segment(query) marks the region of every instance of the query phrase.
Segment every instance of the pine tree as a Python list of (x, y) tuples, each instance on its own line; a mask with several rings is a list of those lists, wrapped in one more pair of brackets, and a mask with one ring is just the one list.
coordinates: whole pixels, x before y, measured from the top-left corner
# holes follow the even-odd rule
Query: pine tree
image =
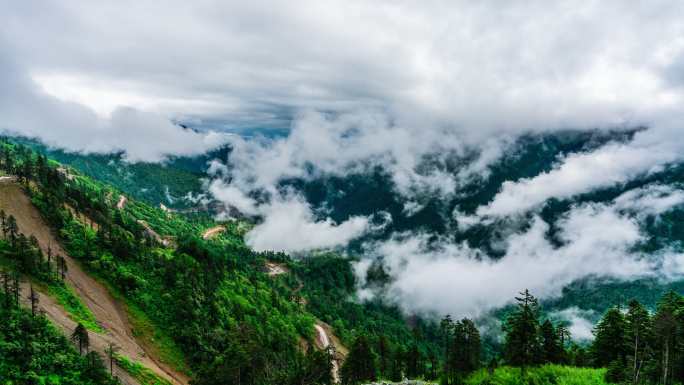
[(539, 343), (538, 334), (539, 324), (538, 320), (539, 314), (539, 308), (537, 299), (531, 295), (529, 291), (525, 290), (520, 297), (516, 297), (517, 305), (516, 309), (508, 318), (504, 326), (506, 333), (504, 350), (506, 361), (510, 364), (516, 366), (520, 366), (524, 375), (527, 366), (536, 363), (539, 353)]
[(449, 379), (453, 378), (454, 370), (452, 365), (452, 342), (454, 330), (454, 324), (452, 320), (450, 315), (446, 315), (440, 322), (440, 330), (442, 338), (442, 341), (444, 348), (443, 381), (441, 382), (445, 385), (449, 385)]
[(82, 354), (84, 350), (88, 351), (89, 345), (89, 337), (87, 329), (79, 322), (71, 336), (71, 340), (77, 344), (79, 348), (79, 353)]
[(378, 364), (379, 374), (381, 378), (387, 378), (389, 374), (390, 363), (391, 359), (391, 350), (387, 336), (381, 335), (378, 340)]
[(668, 292), (660, 301), (653, 321), (654, 325), (654, 331), (657, 337), (657, 341), (660, 351), (660, 369), (661, 373), (660, 380), (661, 384), (667, 385), (673, 382), (674, 366), (678, 345), (678, 332), (681, 331), (680, 321), (678, 315), (680, 314), (684, 304), (681, 296), (673, 292)]
[(117, 351), (118, 353), (119, 347), (110, 342), (106, 348), (105, 347), (105, 352), (109, 361), (110, 371), (110, 375), (113, 375), (113, 368), (116, 356)]
[(558, 332), (551, 322), (548, 318), (541, 326), (540, 331), (541, 357), (542, 363), (560, 363), (562, 359), (562, 353), (563, 349), (561, 343)]
[(376, 357), (369, 343), (368, 338), (364, 335), (360, 335), (354, 342), (347, 358), (341, 370), (342, 382), (346, 385), (354, 385), (359, 384), (365, 381), (373, 381), (377, 378), (376, 363)]
[(454, 324), (452, 356), (452, 361), (451, 366), (455, 369), (456, 377), (451, 380), (458, 382), (463, 379), (469, 374), (479, 368), (480, 364), (481, 346), (481, 341), (479, 332), (472, 320), (465, 318)]
[(615, 382), (619, 382), (624, 380), (624, 370), (626, 366), (626, 359), (627, 353), (625, 334), (626, 325), (624, 317), (619, 308), (613, 307), (607, 311), (594, 330), (595, 339), (591, 351), (593, 361), (595, 366), (600, 367), (608, 367), (607, 381)]
[(625, 337), (630, 356), (629, 357), (631, 373), (630, 372), (631, 382), (635, 385), (639, 383), (644, 362), (650, 359), (652, 334), (652, 325), (651, 318), (647, 310), (636, 300), (631, 300), (628, 305), (628, 310), (625, 318), (626, 324)]

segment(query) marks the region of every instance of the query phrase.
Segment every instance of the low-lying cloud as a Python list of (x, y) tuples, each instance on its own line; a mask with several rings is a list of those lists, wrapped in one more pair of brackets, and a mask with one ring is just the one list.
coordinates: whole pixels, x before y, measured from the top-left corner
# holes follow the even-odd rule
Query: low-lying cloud
[[(209, 191), (218, 201), (260, 220), (245, 238), (252, 247), (293, 252), (339, 247), (372, 231), (371, 217), (349, 217), (334, 223), (320, 207), (312, 207), (299, 192), (282, 189), (282, 181), (362, 173), (377, 167), (389, 174), (393, 190), (404, 199), (406, 213), (419, 212), (423, 196), (447, 198), (463, 193), (463, 186), (488, 178), (491, 167), (520, 135), (563, 130), (613, 129), (647, 127), (627, 143), (611, 143), (592, 151), (560, 155), (553, 169), (532, 177), (504, 182), (495, 198), (466, 214), (456, 212), (460, 229), (526, 215), (534, 218), (531, 227), (507, 231), (500, 241), (503, 257), (497, 261), (478, 249), (420, 232), (395, 234), (388, 240), (366, 245), (368, 252), (382, 258), (394, 279), (389, 295), (409, 311), (479, 313), (504, 304), (525, 286), (542, 296), (557, 296), (563, 285), (586, 276), (609, 276), (624, 279), (661, 274), (665, 264), (671, 277), (678, 276), (684, 260), (676, 250), (645, 256), (632, 249), (644, 239), (639, 229), (640, 215), (657, 215), (682, 202), (677, 186), (657, 187), (622, 197), (609, 205), (575, 206), (558, 224), (563, 246), (546, 239), (549, 226), (536, 211), (550, 199), (567, 199), (652, 173), (684, 159), (684, 141), (680, 125), (684, 91), (681, 73), (684, 61), (684, 3), (676, 1), (637, 4), (618, 1), (551, 2), (361, 2), (332, 0), (247, 2), (173, 1), (160, 4), (126, 0), (106, 4), (86, 1), (40, 2), (30, 0), (0, 5), (4, 20), (0, 28), (0, 127), (6, 132), (38, 138), (50, 145), (83, 152), (124, 152), (128, 161), (159, 161), (170, 155), (196, 155), (228, 141), (233, 149), (229, 158), (211, 163)], [(286, 129), (289, 135), (279, 138), (225, 136), (220, 130), (252, 133), (252, 128)], [(200, 132), (183, 129), (170, 121), (191, 122)]]
[[(660, 253), (648, 254), (637, 251), (637, 246), (647, 239), (640, 229), (637, 217), (622, 212), (627, 195), (623, 195), (610, 204), (586, 204), (575, 207), (554, 224), (558, 227), (557, 237), (563, 244), (557, 247), (548, 237), (549, 225), (536, 215), (529, 228), (511, 235), (505, 239), (505, 254), (496, 260), (464, 243), (457, 244), (446, 241), (431, 242), (426, 234), (402, 234), (369, 247), (369, 253), (377, 257), (394, 280), (386, 289), (387, 295), (407, 311), (443, 314), (451, 313), (457, 317), (484, 315), (489, 311), (508, 304), (521, 289), (527, 288), (540, 298), (552, 298), (560, 295), (563, 288), (574, 281), (586, 278), (609, 278), (628, 280), (649, 277), (675, 279), (684, 276), (682, 253), (669, 250)], [(630, 207), (638, 207), (654, 213), (662, 213), (681, 204), (681, 191), (670, 190), (669, 195), (661, 188), (653, 186), (626, 194), (639, 197)], [(366, 268), (369, 264), (365, 262), (359, 265), (358, 272), (363, 283)], [(653, 190), (660, 190), (660, 199), (653, 199)]]

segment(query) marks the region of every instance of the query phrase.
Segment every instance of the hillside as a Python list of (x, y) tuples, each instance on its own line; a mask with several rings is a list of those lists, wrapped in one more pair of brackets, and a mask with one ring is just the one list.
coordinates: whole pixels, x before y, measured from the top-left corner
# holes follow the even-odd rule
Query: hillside
[[(0, 181), (0, 209), (17, 224), (13, 234), (2, 226), (7, 267), (28, 277), (40, 295), (39, 309), (68, 337), (80, 323), (90, 332), (92, 349), (104, 357), (110, 343), (119, 347), (115, 374), (125, 384), (146, 384), (161, 381), (173, 384), (221, 384), (246, 380), (254, 384), (327, 384), (341, 381), (353, 384), (365, 379), (438, 378), (462, 379), (470, 372), (471, 383), (522, 383), (515, 375), (518, 366), (547, 363), (609, 367), (608, 372), (583, 369), (541, 367), (530, 372), (529, 383), (562, 383), (573, 377), (589, 380), (606, 376), (618, 380), (626, 377), (626, 361), (613, 359), (629, 354), (620, 344), (597, 345), (577, 344), (566, 338), (568, 320), (554, 318), (559, 309), (593, 309), (594, 321), (610, 322), (611, 311), (629, 295), (656, 312), (652, 322), (671, 311), (672, 317), (680, 317), (681, 298), (667, 290), (681, 290), (681, 281), (664, 282), (653, 279), (620, 282), (579, 280), (565, 287), (562, 296), (538, 303), (532, 295), (528, 329), (534, 331), (533, 354), (520, 362), (510, 350), (518, 312), (529, 305), (504, 306), (475, 323), (467, 318), (452, 321), (448, 316), (438, 324), (435, 317), (407, 316), (402, 308), (380, 296), (359, 301), (359, 286), (381, 293), (393, 281), (380, 260), (371, 264), (362, 283), (355, 266), (363, 257), (343, 256), (335, 252), (316, 252), (303, 259), (293, 259), (285, 253), (253, 251), (243, 237), (254, 225), (241, 220), (217, 221), (208, 216), (166, 210), (136, 198), (103, 181), (96, 180), (13, 141), (4, 141), (1, 148), (0, 167), (8, 172)], [(654, 247), (677, 237), (678, 208), (647, 224)], [(635, 186), (623, 186), (617, 191), (579, 199), (611, 199), (639, 186), (654, 183), (652, 179)], [(475, 371), (487, 362), (512, 364), (516, 369), (498, 369), (492, 374)], [(679, 173), (677, 167), (651, 177), (662, 183), (676, 183)], [(571, 148), (583, 148), (599, 139), (578, 137)], [(458, 350), (463, 341), (473, 342), (470, 353)], [(572, 206), (548, 206), (561, 211), (544, 214), (553, 217)], [(657, 379), (656, 363), (643, 374)], [(658, 340), (652, 340), (649, 352), (661, 350)], [(560, 150), (546, 143), (550, 156)], [(484, 223), (479, 226), (502, 226), (506, 223)], [(27, 280), (21, 287), (23, 293), (29, 291)], [(625, 320), (613, 326), (621, 331)], [(643, 359), (656, 360), (653, 352)], [(354, 188), (366, 189), (358, 180)], [(671, 365), (672, 376), (679, 372)], [(380, 241), (384, 234), (373, 234)]]
[[(172, 384), (188, 384), (188, 377), (163, 364), (153, 351), (147, 349), (134, 338), (125, 305), (114, 299), (107, 289), (84, 271), (79, 264), (64, 251), (50, 229), (17, 182), (6, 179), (0, 183), (0, 210), (16, 218), (19, 232), (29, 237), (35, 237), (42, 252), (47, 255), (49, 249), (51, 254), (63, 257), (67, 266), (66, 281), (68, 290), (72, 290), (77, 297), (86, 307), (96, 323), (90, 333), (92, 348), (104, 357), (107, 346), (111, 343), (117, 346), (120, 354), (149, 368), (158, 376), (165, 379)], [(77, 323), (65, 309), (51, 297), (50, 289), (44, 290), (37, 288), (43, 299), (38, 305), (53, 323), (62, 329), (65, 335), (69, 335), (75, 328)], [(117, 375), (125, 383), (138, 383), (129, 374), (117, 367)], [(28, 292), (28, 281), (21, 286), (24, 293)]]
[[(141, 383), (145, 378), (134, 365), (139, 365), (173, 384), (187, 384), (190, 375), (197, 384), (215, 382), (226, 364), (215, 359), (223, 357), (240, 366), (240, 377), (276, 376), (287, 383), (289, 376), (337, 376), (338, 368), (347, 353), (344, 346), (363, 330), (373, 333), (401, 333), (407, 343), (414, 338), (398, 311), (384, 316), (383, 324), (374, 324), (373, 318), (384, 314), (383, 308), (365, 306), (346, 300), (336, 302), (357, 312), (367, 312), (368, 318), (349, 313), (341, 318), (353, 320), (350, 324), (321, 311), (317, 298), (349, 297), (354, 285), (341, 286), (341, 292), (316, 293), (313, 281), (295, 275), (300, 265), (283, 254), (251, 252), (242, 242), (241, 224), (232, 222), (219, 224), (226, 230), (205, 239), (202, 235), (219, 225), (205, 218), (188, 219), (180, 214), (165, 212), (129, 197), (123, 205), (118, 205), (121, 194), (113, 188), (38, 157), (26, 148), (6, 142), (2, 151), (11, 155), (11, 169), (19, 171), (16, 177), (5, 177), (0, 188), (0, 209), (16, 220), (18, 234), (25, 239), (35, 237), (41, 264), (8, 264), (25, 274), (35, 283), (41, 298), (40, 309), (69, 336), (79, 321), (89, 329), (93, 349), (102, 355), (110, 342), (120, 348), (116, 373), (124, 383)], [(317, 367), (326, 367), (327, 354), (309, 351), (311, 346), (323, 350), (334, 345), (337, 351), (331, 369), (318, 371)], [(54, 259), (63, 256), (66, 269), (64, 284), (59, 279), (60, 267)], [(255, 367), (254, 362), (244, 359), (262, 354), (264, 361)], [(318, 321), (309, 311), (336, 325), (332, 327)], [(56, 294), (52, 287), (64, 285), (67, 294)], [(276, 274), (269, 273), (266, 266), (282, 265)], [(263, 371), (275, 364), (276, 372)], [(260, 380), (270, 384), (276, 379)], [(33, 170), (26, 174), (28, 163)], [(166, 246), (162, 239), (172, 240)], [(337, 285), (334, 278), (328, 284)]]

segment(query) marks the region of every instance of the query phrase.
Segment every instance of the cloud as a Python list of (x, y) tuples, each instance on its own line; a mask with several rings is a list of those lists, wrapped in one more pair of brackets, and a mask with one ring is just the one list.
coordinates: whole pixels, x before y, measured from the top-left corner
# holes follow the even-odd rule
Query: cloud
[(248, 245), (258, 251), (274, 250), (278, 251), (297, 252), (331, 248), (345, 245), (351, 240), (369, 231), (369, 218), (357, 216), (352, 217), (337, 225), (330, 217), (323, 220), (316, 220), (309, 205), (299, 198), (289, 196), (287, 200), (279, 198), (269, 204), (260, 207), (260, 211), (265, 219), (246, 234), (245, 240)]
[[(387, 289), (390, 298), (409, 312), (451, 314), (457, 317), (486, 315), (488, 311), (508, 304), (521, 289), (528, 289), (541, 298), (552, 298), (561, 294), (563, 287), (579, 279), (590, 277), (609, 277), (621, 280), (631, 280), (644, 277), (660, 277), (666, 279), (674, 279), (682, 276), (682, 253), (670, 251), (648, 255), (639, 252), (636, 247), (646, 239), (636, 218), (621, 212), (624, 196), (618, 199), (619, 204), (587, 204), (575, 207), (555, 223), (561, 245), (557, 246), (546, 237), (550, 226), (536, 215), (529, 228), (512, 234), (504, 239), (504, 255), (497, 259), (491, 258), (480, 250), (471, 248), (466, 243), (452, 243), (445, 239), (432, 243), (428, 234), (402, 234), (369, 247), (369, 253), (379, 259), (394, 280)], [(649, 193), (633, 193), (640, 197), (633, 207), (646, 207), (650, 210), (663, 208), (662, 201), (654, 201)]]
[(633, 140), (626, 144), (609, 144), (592, 152), (571, 154), (562, 159), (554, 169), (531, 178), (504, 182), (500, 191), (489, 204), (478, 208), (476, 213), (481, 216), (503, 216), (525, 212), (541, 205), (551, 198), (565, 199), (600, 188), (607, 187), (626, 182), (639, 176), (662, 170), (668, 164), (682, 159), (684, 142), (671, 126), (656, 126), (649, 130), (638, 132)]
[(659, 184), (653, 184), (643, 188), (631, 190), (624, 193), (615, 199), (615, 207), (620, 210), (629, 210), (635, 213), (635, 215), (642, 217), (646, 215), (659, 215), (684, 204), (684, 191), (680, 187), (676, 187)]
[(587, 310), (583, 310), (577, 307), (572, 307), (551, 313), (549, 317), (568, 323), (568, 330), (570, 333), (572, 339), (578, 342), (584, 342), (593, 340), (594, 338), (593, 332), (594, 324), (598, 317), (595, 311)]
[(0, 114), (0, 130), (7, 134), (14, 134), (42, 140), (45, 144), (75, 152), (94, 153), (122, 152), (126, 160), (133, 162), (137, 161), (158, 162), (170, 155), (197, 155), (224, 144), (228, 135), (215, 132), (200, 133), (183, 128), (156, 114), (127, 107), (120, 107), (113, 111), (110, 117), (103, 118), (87, 107), (76, 103), (62, 101), (41, 91), (39, 87), (19, 69), (8, 60), (0, 57)]
[[(680, 123), (684, 89), (679, 71), (684, 61), (684, 4), (676, 1), (636, 4), (617, 1), (553, 2), (423, 2), (312, 0), (293, 5), (286, 1), (224, 2), (209, 1), (152, 3), (129, 0), (107, 3), (72, 0), (48, 3), (28, 0), (0, 5), (4, 17), (0, 32), (0, 127), (9, 132), (40, 138), (51, 145), (84, 152), (124, 151), (128, 160), (158, 161), (170, 154), (195, 155), (229, 140), (233, 150), (227, 164), (213, 163), (210, 188), (214, 198), (262, 220), (247, 236), (248, 243), (257, 249), (302, 250), (342, 246), (370, 231), (370, 218), (351, 217), (336, 223), (295, 193), (282, 191), (281, 182), (290, 178), (312, 179), (325, 175), (343, 176), (379, 167), (390, 175), (393, 190), (416, 205), (405, 205), (408, 214), (419, 207), (423, 196), (450, 198), (473, 180), (487, 178), (491, 166), (519, 135), (559, 130), (649, 127), (627, 143), (612, 143), (590, 152), (563, 154), (552, 169), (534, 177), (504, 182), (494, 199), (468, 215), (456, 212), (461, 228), (538, 209), (550, 198), (567, 199), (585, 192), (625, 182), (681, 160), (684, 149)], [(646, 210), (628, 201), (639, 202), (657, 212), (679, 201), (673, 193), (667, 202), (655, 189), (617, 202), (613, 206), (576, 206), (558, 225), (565, 244), (555, 247), (545, 236), (549, 225), (536, 216), (530, 228), (505, 231), (500, 245), (504, 255), (499, 261), (462, 244), (428, 241), (433, 234), (397, 234), (370, 247), (383, 258), (396, 280), (390, 293), (408, 309), (465, 313), (480, 312), (506, 302), (525, 285), (544, 297), (556, 295), (564, 283), (589, 275), (607, 275), (628, 279), (644, 274), (657, 274), (658, 264), (630, 249), (642, 240), (634, 210)], [(223, 130), (254, 134), (255, 128), (288, 130), (285, 138), (246, 138), (209, 132)], [(202, 132), (185, 130), (169, 122), (190, 122)], [(667, 260), (679, 267), (677, 253)]]
[[(613, 1), (507, 3), (426, 1), (421, 3), (324, 1), (305, 1), (294, 7), (287, 1), (258, 1), (253, 3), (201, 1), (192, 5), (174, 0), (163, 5), (126, 0), (108, 4), (79, 1), (56, 2), (47, 4), (33, 0), (3, 4), (5, 51), (18, 59), (29, 74), (56, 95), (106, 112), (122, 105), (132, 105), (178, 119), (196, 121), (207, 127), (239, 128), (254, 127), (287, 128), (292, 117), (302, 110), (345, 112), (371, 109), (385, 111), (401, 125), (430, 130), (441, 127), (460, 131), (462, 136), (481, 141), (499, 133), (562, 128), (594, 128), (641, 121), (645, 114), (681, 104), (681, 80), (676, 74), (684, 56), (681, 19), (684, 8), (677, 0), (636, 5)], [(349, 28), (348, 20), (355, 20), (355, 28)]]

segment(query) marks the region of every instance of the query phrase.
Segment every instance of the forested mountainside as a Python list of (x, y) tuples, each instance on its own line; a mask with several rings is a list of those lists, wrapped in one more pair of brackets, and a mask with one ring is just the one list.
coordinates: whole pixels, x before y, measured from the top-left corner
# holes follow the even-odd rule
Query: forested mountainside
[[(359, 281), (351, 263), (355, 260), (329, 251), (294, 260), (284, 253), (252, 251), (242, 237), (252, 224), (240, 219), (218, 222), (205, 212), (181, 213), (158, 208), (159, 197), (135, 197), (124, 192), (120, 180), (115, 184), (86, 175), (90, 156), (72, 155), (74, 167), (64, 166), (31, 147), (6, 138), (1, 144), (0, 167), (3, 171), (1, 195), (3, 293), (7, 309), (0, 337), (0, 348), (29, 358), (23, 361), (0, 361), (0, 374), (13, 383), (40, 381), (58, 383), (107, 383), (113, 381), (141, 384), (327, 384), (339, 380), (348, 385), (383, 379), (398, 381), (405, 377), (455, 384), (574, 383), (580, 384), (633, 382), (635, 378), (642, 383), (675, 383), (684, 377), (684, 315), (680, 281), (662, 281), (656, 278), (625, 282), (581, 280), (565, 288), (562, 297), (541, 303), (526, 291), (515, 306), (503, 307), (494, 314), (504, 327), (480, 320), (422, 317), (405, 313), (379, 296), (367, 301), (358, 300)], [(520, 155), (501, 162), (500, 169), (523, 171), (518, 162), (535, 164), (533, 174), (550, 166), (551, 159), (564, 151), (576, 151), (621, 138), (590, 135), (528, 139), (522, 145), (537, 162)], [(552, 317), (555, 310), (576, 306), (596, 310), (595, 342), (576, 343), (569, 337), (567, 321)], [(646, 225), (652, 240), (642, 247), (657, 250), (662, 243), (673, 244), (681, 234), (677, 209)], [(673, 167), (639, 182), (576, 199), (601, 201), (654, 181), (679, 184), (680, 168)], [(334, 185), (353, 194), (368, 191), (370, 178), (351, 182), (332, 179), (316, 182), (286, 181), (308, 192)], [(391, 278), (378, 263), (368, 270), (365, 283), (381, 289)], [(90, 285), (112, 304), (112, 313), (123, 319), (120, 328), (107, 311), (99, 308), (88, 298)], [(46, 341), (57, 337), (50, 321), (72, 340), (72, 345)], [(545, 215), (557, 215), (572, 202), (560, 202), (547, 206)], [(485, 242), (491, 229), (483, 228), (471, 234), (473, 242)], [(35, 333), (18, 333), (19, 322), (34, 324)], [(431, 220), (447, 234), (448, 221), (438, 225), (437, 214)], [(72, 358), (54, 365), (59, 353)], [(47, 345), (44, 355), (33, 348)], [(465, 211), (465, 201), (453, 202)], [(342, 211), (345, 203), (331, 206)], [(107, 377), (108, 368), (116, 378)]]
[[(375, 223), (374, 231), (351, 241), (344, 253), (359, 256), (366, 254), (368, 243), (386, 240), (397, 234), (429, 234), (429, 241), (437, 244), (446, 242), (463, 243), (494, 258), (503, 256), (505, 249), (501, 247), (506, 235), (531, 228), (533, 216), (483, 221), (470, 226), (464, 221), (479, 208), (490, 202), (505, 182), (519, 181), (551, 170), (561, 157), (593, 151), (603, 146), (628, 142), (641, 128), (631, 130), (609, 131), (572, 131), (522, 136), (511, 144), (502, 157), (486, 168), (484, 175), (467, 178), (455, 193), (446, 196), (428, 191), (409, 199), (398, 193), (390, 175), (381, 168), (362, 169), (341, 176), (315, 172), (308, 176), (280, 181), (279, 188), (291, 188), (302, 193), (320, 219), (329, 218), (338, 223), (355, 216), (369, 216)], [(85, 176), (104, 181), (129, 196), (153, 206), (163, 205), (186, 211), (207, 207), (196, 199), (182, 199), (204, 197), (204, 203), (212, 201), (202, 186), (209, 160), (227, 160), (231, 152), (229, 147), (195, 158), (173, 158), (165, 164), (140, 163), (128, 164), (118, 155), (87, 155), (51, 150), (33, 141), (22, 139), (21, 142), (46, 155), (71, 166)], [(664, 280), (657, 277), (645, 277), (626, 281), (597, 277), (590, 277), (571, 282), (563, 289), (563, 294), (544, 303), (550, 309), (560, 310), (579, 305), (585, 310), (592, 310), (592, 320), (597, 321), (599, 314), (614, 304), (636, 298), (651, 308), (655, 307), (658, 298), (671, 289), (682, 293), (684, 281), (675, 278)], [(609, 205), (624, 194), (658, 198), (678, 189), (684, 182), (684, 165), (675, 164), (624, 183), (619, 183), (587, 193), (547, 202), (540, 211), (539, 217), (550, 225), (546, 235), (557, 246), (565, 244), (559, 237), (559, 224), (574, 208), (589, 205)], [(655, 254), (678, 248), (684, 241), (683, 211), (680, 204), (656, 216), (626, 207), (620, 209), (633, 217), (645, 238), (634, 248), (646, 254)], [(454, 177), (478, 155), (468, 156), (432, 163), (427, 159), (424, 168), (438, 167)], [(370, 287), (382, 286), (389, 278), (382, 260), (377, 260), (365, 283)]]
[(154, 205), (163, 204), (170, 208), (181, 209), (202, 208), (203, 178), (206, 178), (207, 163), (213, 159), (225, 159), (230, 151), (228, 146), (197, 157), (172, 157), (164, 163), (147, 163), (143, 162), (133, 163), (126, 162), (122, 153), (114, 154), (92, 154), (86, 155), (68, 152), (58, 149), (52, 149), (36, 141), (23, 138), (13, 138), (14, 142), (22, 144), (55, 160), (66, 166), (72, 167), (85, 175), (113, 186), (127, 195)]
[[(343, 362), (349, 346), (360, 336), (388, 341), (385, 351), (394, 355), (396, 365), (405, 365), (408, 351), (416, 350), (426, 357), (438, 355), (438, 328), (435, 323), (419, 321), (409, 325), (396, 308), (379, 303), (360, 304), (353, 300), (355, 278), (348, 263), (340, 257), (328, 255), (297, 262), (283, 254), (252, 252), (242, 241), (243, 223), (222, 222), (223, 231), (205, 239), (206, 231), (218, 225), (205, 215), (187, 216), (162, 210), (131, 198), (122, 200), (118, 190), (58, 164), (21, 145), (4, 141), (2, 145), (1, 167), (6, 174), (1, 182), (22, 187), (10, 194), (26, 194), (57, 238), (54, 244), (33, 234), (44, 231), (10, 213), (16, 205), (16, 195), (6, 199), (4, 212), (3, 266), (34, 283), (44, 305), (52, 297), (75, 324), (82, 325), (91, 335), (91, 342), (98, 335), (108, 335), (110, 325), (87, 306), (88, 301), (80, 295), (79, 281), (70, 276), (82, 269), (104, 287), (119, 307), (123, 308), (135, 340), (154, 361), (180, 376), (167, 376), (145, 368), (140, 357), (116, 356), (117, 365), (138, 382), (145, 383), (145, 378), (182, 384), (187, 377), (197, 384), (252, 383), (256, 384), (327, 383), (334, 372), (330, 368)], [(57, 241), (62, 244), (64, 254), (54, 255)], [(13, 373), (20, 384), (23, 373)], [(19, 296), (28, 295), (23, 287)]]

